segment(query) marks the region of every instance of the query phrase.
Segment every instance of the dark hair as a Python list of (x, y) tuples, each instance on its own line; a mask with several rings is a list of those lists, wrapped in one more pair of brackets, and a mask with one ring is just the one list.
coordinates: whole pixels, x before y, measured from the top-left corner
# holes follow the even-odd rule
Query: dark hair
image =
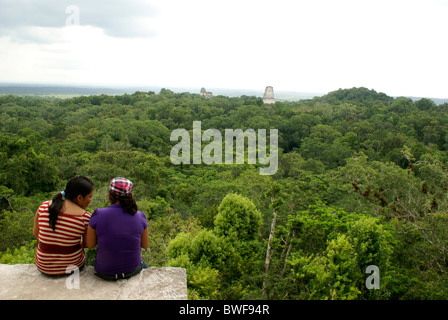
[[(94, 185), (92, 181), (88, 178), (84, 176), (76, 176), (68, 181), (64, 191), (65, 195), (64, 198), (72, 201), (78, 197), (78, 195), (82, 195), (84, 197), (93, 191)], [(60, 192), (53, 197), (51, 205), (49, 207), (49, 223), (51, 228), (55, 231), (56, 222), (64, 203), (63, 194)]]
[(124, 210), (124, 211), (129, 213), (129, 214), (133, 215), (138, 211), (138, 207), (136, 202), (134, 198), (133, 197), (132, 193), (127, 195), (119, 194), (118, 194), (112, 190), (109, 190), (109, 198), (112, 204), (118, 201)]

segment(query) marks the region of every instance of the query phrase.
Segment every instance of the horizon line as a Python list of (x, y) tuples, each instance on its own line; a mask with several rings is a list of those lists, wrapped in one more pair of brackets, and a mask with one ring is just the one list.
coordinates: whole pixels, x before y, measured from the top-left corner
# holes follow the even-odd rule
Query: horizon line
[[(196, 90), (200, 91), (201, 88), (206, 86), (174, 86), (155, 85), (133, 84), (128, 85), (124, 84), (97, 84), (87, 83), (83, 84), (77, 83), (63, 83), (41, 82), (6, 82), (0, 81), (0, 87), (16, 86), (23, 87), (28, 87), (32, 86), (41, 87), (75, 88), (83, 89), (112, 89), (116, 90), (123, 89), (144, 89), (142, 88), (153, 89), (184, 90)], [(379, 93), (383, 93), (391, 97), (395, 98), (399, 97), (436, 99), (439, 100), (448, 100), (448, 96), (444, 98), (431, 96), (405, 95), (390, 95), (382, 91), (379, 91), (373, 88), (369, 88), (364, 86), (357, 86), (359, 87), (341, 88), (330, 90), (326, 92), (322, 91), (307, 91), (285, 90), (276, 90), (274, 86), (274, 93), (283, 93), (302, 94), (318, 96), (322, 96), (334, 91), (351, 89), (354, 88), (366, 88), (370, 90), (373, 90)], [(247, 91), (252, 92), (264, 92), (266, 85), (263, 89), (245, 88), (219, 87), (208, 87), (208, 90), (236, 91), (241, 92)], [(185, 91), (178, 91), (178, 93), (187, 92)], [(194, 91), (187, 91), (194, 94)]]

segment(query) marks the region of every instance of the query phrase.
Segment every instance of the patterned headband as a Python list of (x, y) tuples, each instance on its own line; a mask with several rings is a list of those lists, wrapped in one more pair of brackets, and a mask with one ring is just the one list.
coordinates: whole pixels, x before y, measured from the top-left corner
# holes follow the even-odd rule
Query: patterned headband
[(111, 190), (117, 194), (120, 195), (129, 195), (132, 191), (133, 183), (128, 179), (121, 177), (116, 177), (118, 178), (113, 178), (110, 183), (110, 187), (109, 190)]

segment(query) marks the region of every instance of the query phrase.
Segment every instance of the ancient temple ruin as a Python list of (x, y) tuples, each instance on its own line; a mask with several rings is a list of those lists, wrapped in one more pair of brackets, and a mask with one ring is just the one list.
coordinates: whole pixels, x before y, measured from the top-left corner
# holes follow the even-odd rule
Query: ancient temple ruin
[(263, 102), (266, 104), (274, 104), (275, 102), (273, 87), (271, 86), (267, 86), (264, 93), (263, 98)]
[(207, 92), (205, 88), (201, 88), (200, 95), (201, 96), (206, 97), (204, 98), (208, 98), (212, 97), (213, 93), (212, 95), (212, 92)]

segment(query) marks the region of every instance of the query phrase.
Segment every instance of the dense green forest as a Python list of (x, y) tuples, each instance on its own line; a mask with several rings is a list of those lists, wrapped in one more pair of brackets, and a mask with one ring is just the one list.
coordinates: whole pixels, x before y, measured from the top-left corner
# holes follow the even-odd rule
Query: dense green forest
[[(448, 299), (447, 251), (448, 247), (448, 104), (437, 105), (430, 99), (393, 98), (366, 88), (339, 89), (309, 100), (268, 104), (254, 96), (204, 98), (197, 94), (177, 93), (164, 88), (159, 92), (138, 92), (116, 96), (94, 95), (63, 99), (6, 95), (0, 97), (0, 263), (33, 263), (36, 243), (32, 235), (33, 215), (40, 204), (64, 188), (66, 181), (77, 174), (88, 175), (95, 183), (94, 200), (88, 210), (108, 205), (106, 199), (108, 183), (114, 176), (124, 176), (134, 181), (134, 194), (140, 209), (149, 218), (150, 250), (143, 252), (144, 261), (151, 266), (179, 266), (187, 269), (189, 299)], [(259, 175), (260, 164), (172, 164), (169, 153), (176, 142), (170, 141), (170, 133), (177, 128), (192, 130), (193, 121), (201, 121), (202, 129), (278, 129), (278, 171), (273, 175)], [(370, 274), (365, 270), (373, 264), (379, 271), (379, 289), (367, 289)], [(88, 251), (88, 263), (93, 264), (95, 249)]]

